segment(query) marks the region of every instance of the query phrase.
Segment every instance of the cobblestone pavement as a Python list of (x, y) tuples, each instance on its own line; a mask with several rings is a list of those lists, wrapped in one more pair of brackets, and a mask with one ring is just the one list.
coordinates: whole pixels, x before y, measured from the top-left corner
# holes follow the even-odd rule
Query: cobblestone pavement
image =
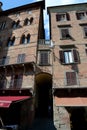
[(56, 130), (56, 128), (54, 127), (52, 119), (42, 118), (44, 119), (40, 118), (38, 119), (36, 119), (31, 129), (29, 130)]

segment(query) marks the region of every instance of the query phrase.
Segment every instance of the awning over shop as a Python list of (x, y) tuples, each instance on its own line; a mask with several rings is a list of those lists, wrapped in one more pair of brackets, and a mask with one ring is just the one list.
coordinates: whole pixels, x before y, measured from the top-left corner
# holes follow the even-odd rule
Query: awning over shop
[(78, 107), (83, 106), (87, 106), (87, 98), (85, 97), (62, 97), (64, 98), (59, 97), (55, 97), (55, 102), (56, 106), (67, 106), (65, 107), (72, 106), (80, 106)]
[(30, 96), (0, 96), (0, 107), (8, 108), (11, 104), (12, 103), (18, 101), (22, 101), (26, 99), (30, 98)]

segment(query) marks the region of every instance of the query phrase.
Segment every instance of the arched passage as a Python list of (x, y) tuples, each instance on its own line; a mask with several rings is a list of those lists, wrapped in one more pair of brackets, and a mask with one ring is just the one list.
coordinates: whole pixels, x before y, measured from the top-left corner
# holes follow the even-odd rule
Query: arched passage
[(53, 103), (52, 98), (52, 76), (49, 74), (45, 73), (41, 73), (37, 75), (36, 76), (35, 81), (36, 79), (36, 116), (43, 117), (52, 117), (52, 113), (53, 107), (52, 109), (53, 104), (51, 103)]

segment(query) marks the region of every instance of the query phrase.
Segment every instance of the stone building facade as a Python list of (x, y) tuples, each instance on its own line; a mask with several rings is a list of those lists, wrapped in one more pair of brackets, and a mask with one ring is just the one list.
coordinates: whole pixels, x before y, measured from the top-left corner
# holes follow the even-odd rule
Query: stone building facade
[(87, 129), (87, 78), (87, 66), (86, 68), (87, 62), (87, 3), (82, 3), (80, 4), (64, 5), (60, 6), (48, 7), (49, 20), (50, 24), (50, 39), (52, 39), (53, 43), (53, 51), (52, 49), (53, 57), (52, 73), (53, 79), (53, 87), (52, 85), (53, 93), (53, 105), (54, 121), (55, 127), (59, 130), (68, 130), (83, 129)]
[(26, 129), (31, 126), (32, 123), (34, 118), (35, 108), (34, 110), (35, 104), (35, 99), (34, 101), (35, 95), (35, 76), (37, 57), (37, 46), (39, 39), (44, 39), (43, 15), (43, 10), (45, 6), (43, 1), (39, 2), (35, 3), (29, 4), (11, 9), (5, 11), (1, 11), (0, 14), (0, 116), (6, 125), (11, 125), (18, 124), (22, 129)]
[(0, 12), (0, 115), (4, 121), (8, 124), (19, 124), (21, 129), (26, 129), (31, 126), (33, 121), (35, 117), (44, 118), (49, 118), (53, 119), (54, 125), (56, 129), (61, 130), (65, 130), (86, 129), (87, 127), (86, 123), (87, 119), (87, 86), (87, 69), (86, 65), (87, 53), (87, 8), (86, 10), (87, 3), (81, 4), (67, 5), (51, 7), (46, 8), (48, 9), (50, 28), (50, 40), (45, 40), (44, 36), (44, 32), (43, 11), (45, 7), (45, 2), (43, 1), (30, 4)]

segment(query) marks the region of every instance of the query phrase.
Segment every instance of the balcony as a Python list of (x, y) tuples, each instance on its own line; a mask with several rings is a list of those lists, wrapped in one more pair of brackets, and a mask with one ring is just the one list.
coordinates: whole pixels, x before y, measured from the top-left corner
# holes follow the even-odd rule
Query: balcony
[(53, 87), (54, 89), (63, 88), (87, 88), (87, 78), (77, 78), (76, 80), (74, 79), (70, 80), (72, 79), (69, 80), (68, 78), (68, 82), (65, 78), (56, 78), (52, 81), (54, 81), (53, 85), (54, 83)]
[(52, 40), (39, 39), (38, 44), (38, 49), (51, 49), (53, 47), (53, 43)]

